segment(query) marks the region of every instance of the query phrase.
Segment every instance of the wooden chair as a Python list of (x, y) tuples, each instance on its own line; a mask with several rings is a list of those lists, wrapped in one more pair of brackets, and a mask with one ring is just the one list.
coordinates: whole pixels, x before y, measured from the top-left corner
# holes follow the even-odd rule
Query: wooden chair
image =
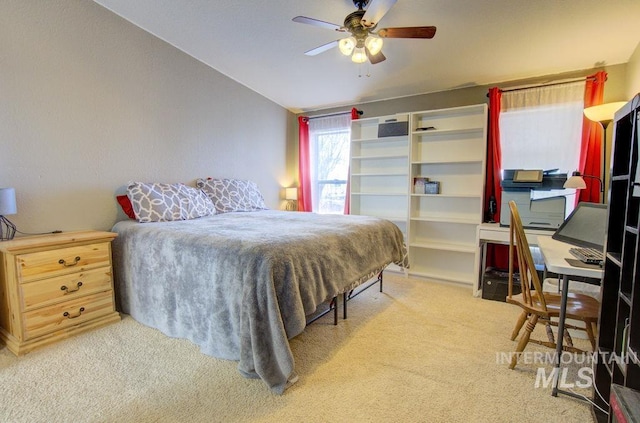
[[(555, 324), (550, 318), (559, 316), (561, 300), (561, 294), (543, 292), (542, 287), (529, 247), (516, 204), (513, 200), (509, 204), (511, 217), (510, 224), (509, 261), (509, 280), (507, 302), (520, 306), (522, 310), (510, 339), (514, 341), (527, 321), (524, 331), (511, 358), (510, 369), (515, 368), (519, 356), (524, 350), (529, 341), (541, 344), (556, 349), (556, 344), (549, 326), (547, 332), (550, 341), (530, 339), (531, 334), (540, 319), (548, 325)], [(584, 327), (564, 324), (566, 328), (582, 330), (586, 331), (593, 350), (595, 347), (595, 336), (599, 310), (599, 302), (594, 298), (585, 294), (569, 293), (567, 301), (566, 318), (584, 322)], [(521, 294), (513, 295), (514, 265), (514, 255), (517, 256), (520, 278)], [(563, 346), (564, 351), (581, 352), (583, 351), (574, 347), (569, 340), (568, 345)], [(558, 342), (562, 342), (562, 337), (558, 334)], [(565, 328), (565, 334), (569, 335)]]

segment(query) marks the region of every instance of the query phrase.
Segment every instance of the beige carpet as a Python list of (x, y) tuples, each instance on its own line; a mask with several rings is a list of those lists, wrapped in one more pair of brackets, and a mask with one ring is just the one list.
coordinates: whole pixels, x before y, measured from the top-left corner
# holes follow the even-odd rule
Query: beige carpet
[[(205, 356), (189, 341), (169, 338), (125, 316), (121, 322), (15, 358), (6, 348), (0, 349), (0, 421), (5, 422), (564, 422), (592, 422), (592, 415), (588, 404), (566, 396), (551, 397), (551, 387), (535, 387), (537, 368), (543, 366), (550, 372), (551, 364), (523, 364), (512, 370), (498, 360), (499, 354), (515, 347), (509, 336), (519, 311), (516, 306), (471, 297), (470, 288), (427, 282), (390, 274), (385, 279), (384, 293), (372, 287), (349, 303), (349, 319), (333, 326), (331, 316), (327, 316), (310, 326), (291, 342), (300, 380), (281, 396), (272, 395), (260, 380), (245, 380), (236, 369), (236, 363)], [(546, 348), (531, 344), (527, 351), (551, 352)], [(591, 389), (581, 389), (583, 393), (591, 395)], [(565, 380), (578, 380), (574, 374)], [(570, 370), (577, 373), (577, 364)]]

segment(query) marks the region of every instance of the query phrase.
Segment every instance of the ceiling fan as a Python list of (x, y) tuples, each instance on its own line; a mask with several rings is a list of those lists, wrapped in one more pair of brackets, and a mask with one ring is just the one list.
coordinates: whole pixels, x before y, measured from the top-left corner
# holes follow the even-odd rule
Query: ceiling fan
[(386, 59), (381, 50), (384, 38), (412, 38), (429, 39), (434, 37), (436, 30), (436, 26), (406, 27), (384, 28), (376, 30), (378, 23), (398, 0), (352, 0), (357, 10), (346, 16), (342, 26), (316, 19), (303, 16), (293, 17), (293, 21), (333, 30), (337, 32), (350, 33), (347, 37), (327, 43), (305, 52), (305, 55), (314, 56), (337, 46), (344, 55), (351, 56), (353, 62), (362, 63), (368, 59), (372, 64), (380, 63)]

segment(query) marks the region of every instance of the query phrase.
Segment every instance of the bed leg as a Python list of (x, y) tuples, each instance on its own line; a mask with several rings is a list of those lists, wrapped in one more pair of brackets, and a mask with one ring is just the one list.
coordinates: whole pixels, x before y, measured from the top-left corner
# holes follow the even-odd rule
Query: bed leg
[(347, 303), (348, 301), (347, 294), (345, 291), (343, 294), (343, 319), (347, 319)]
[(333, 310), (334, 318), (334, 325), (338, 325), (338, 309), (337, 296), (333, 297), (329, 303), (329, 307), (325, 310), (316, 315), (311, 319), (306, 321), (306, 326), (307, 326), (324, 316), (332, 312)]

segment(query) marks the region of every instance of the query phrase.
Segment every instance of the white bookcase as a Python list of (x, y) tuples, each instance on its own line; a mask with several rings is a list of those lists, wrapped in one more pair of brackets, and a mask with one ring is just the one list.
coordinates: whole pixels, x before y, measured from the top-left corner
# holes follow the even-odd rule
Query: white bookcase
[(388, 219), (397, 225), (407, 239), (409, 164), (409, 135), (382, 137), (378, 137), (378, 131), (379, 123), (383, 123), (391, 120), (408, 121), (409, 115), (405, 113), (395, 115), (354, 120), (351, 127), (350, 188), (350, 204), (351, 214), (366, 215)]
[[(409, 189), (410, 193), (409, 218), (407, 230), (410, 266), (409, 274), (434, 279), (467, 284), (472, 286), (477, 278), (476, 272), (479, 256), (476, 241), (476, 230), (483, 217), (483, 201), (485, 174), (487, 128), (487, 105), (468, 106), (411, 113), (410, 128), (411, 132)], [(439, 182), (438, 193), (418, 193), (414, 191), (413, 180), (418, 177), (428, 178), (429, 182)]]
[[(409, 252), (410, 267), (407, 274), (425, 278), (466, 284), (473, 286), (478, 276), (479, 250), (476, 237), (478, 225), (482, 222), (486, 159), (487, 125), (487, 104), (433, 110), (356, 120), (352, 122), (350, 171), (351, 189), (351, 213), (385, 218), (394, 222), (403, 231)], [(378, 137), (378, 125), (393, 119), (409, 121), (409, 132), (407, 136)], [(429, 182), (438, 182), (438, 193), (418, 193), (414, 191), (414, 178), (427, 178)]]

